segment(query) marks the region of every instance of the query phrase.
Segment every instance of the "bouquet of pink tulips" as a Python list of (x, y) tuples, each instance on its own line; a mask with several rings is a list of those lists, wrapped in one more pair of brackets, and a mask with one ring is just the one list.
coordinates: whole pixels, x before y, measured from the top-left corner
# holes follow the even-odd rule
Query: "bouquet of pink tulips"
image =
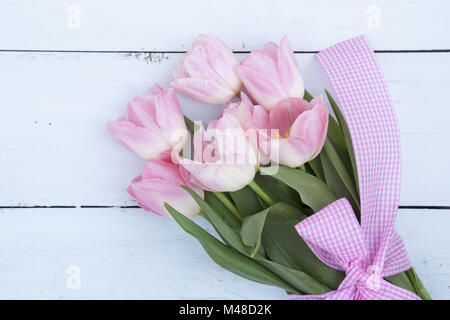
[[(156, 84), (141, 96), (135, 98), (127, 105), (127, 117), (108, 123), (108, 131), (124, 145), (147, 161), (142, 174), (131, 182), (127, 192), (145, 209), (173, 219), (186, 231), (197, 239), (211, 258), (222, 267), (238, 275), (260, 283), (276, 286), (294, 294), (321, 294), (337, 289), (345, 277), (345, 273), (330, 267), (320, 260), (295, 230), (295, 225), (340, 198), (347, 198), (358, 218), (360, 202), (352, 144), (346, 123), (337, 105), (327, 91), (326, 97), (336, 116), (330, 116), (325, 98), (321, 96), (313, 97), (305, 90), (299, 68), (288, 39), (284, 37), (279, 45), (269, 41), (262, 49), (253, 51), (240, 62), (226, 45), (214, 35), (199, 35), (193, 43), (192, 50), (186, 53), (173, 73), (172, 88), (166, 89)], [(225, 104), (220, 118), (209, 122), (206, 127), (183, 116), (175, 90), (208, 104)], [(410, 270), (385, 279), (391, 283), (411, 291), (423, 298), (430, 298), (414, 271)], [(199, 214), (214, 227), (220, 239), (207, 232), (191, 219)]]

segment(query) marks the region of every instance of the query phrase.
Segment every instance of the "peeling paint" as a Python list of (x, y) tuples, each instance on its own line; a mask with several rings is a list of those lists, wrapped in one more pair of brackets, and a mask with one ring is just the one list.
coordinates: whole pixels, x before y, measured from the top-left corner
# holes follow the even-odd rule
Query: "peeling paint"
[(163, 60), (167, 60), (168, 58), (169, 57), (164, 54), (166, 53), (142, 53), (138, 52), (132, 53), (134, 52), (128, 52), (130, 53), (125, 53), (124, 56), (126, 58), (133, 58), (140, 61), (143, 61), (148, 64), (158, 64), (162, 62)]

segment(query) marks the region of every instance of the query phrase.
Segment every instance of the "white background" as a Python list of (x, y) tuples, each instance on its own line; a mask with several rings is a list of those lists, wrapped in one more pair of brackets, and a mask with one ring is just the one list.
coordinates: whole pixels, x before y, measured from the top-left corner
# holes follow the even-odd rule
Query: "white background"
[[(450, 109), (448, 96), (450, 81), (450, 2), (446, 0), (346, 1), (274, 1), (207, 1), (150, 1), (62, 0), (20, 1), (4, 0), (0, 4), (0, 299), (43, 298), (57, 299), (166, 298), (286, 299), (281, 289), (260, 285), (238, 277), (217, 266), (209, 259), (195, 239), (182, 232), (174, 222), (137, 208), (125, 190), (130, 180), (139, 174), (145, 162), (118, 144), (106, 131), (105, 122), (124, 116), (127, 101), (143, 92), (155, 82), (168, 86), (173, 69), (198, 33), (214, 32), (241, 56), (271, 40), (278, 42), (286, 33), (294, 47), (307, 87), (314, 95), (321, 94), (328, 84), (312, 53), (354, 36), (366, 34), (374, 48), (388, 82), (400, 121), (403, 156), (401, 207), (397, 221), (397, 230), (404, 238), (413, 264), (432, 296), (438, 299), (450, 299), (450, 179), (449, 169)], [(193, 119), (210, 119), (220, 113), (220, 107), (201, 104), (179, 94), (184, 111)], [(72, 281), (79, 271), (81, 283)]]

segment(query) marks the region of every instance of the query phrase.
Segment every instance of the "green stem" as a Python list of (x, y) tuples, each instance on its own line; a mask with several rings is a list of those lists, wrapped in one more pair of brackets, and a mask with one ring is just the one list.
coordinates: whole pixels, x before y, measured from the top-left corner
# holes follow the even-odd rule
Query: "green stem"
[(271, 199), (269, 195), (267, 195), (255, 181), (252, 181), (249, 185), (256, 193), (259, 197), (269, 205), (273, 205), (275, 202)]
[(414, 288), (418, 295), (424, 300), (432, 300), (432, 298), (425, 288), (423, 284), (413, 268), (411, 268), (405, 272)]
[(189, 118), (186, 116), (184, 116), (184, 120), (187, 128), (190, 133), (193, 134), (195, 130), (195, 125), (193, 121)]
[(242, 222), (242, 217), (240, 213), (234, 204), (230, 200), (226, 195), (221, 192), (213, 192), (213, 193), (237, 218)]

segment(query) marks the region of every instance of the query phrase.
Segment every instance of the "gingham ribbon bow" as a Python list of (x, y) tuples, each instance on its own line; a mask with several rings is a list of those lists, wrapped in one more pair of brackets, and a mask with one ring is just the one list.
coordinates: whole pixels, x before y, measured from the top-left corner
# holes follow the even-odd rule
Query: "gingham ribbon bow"
[(296, 228), (300, 235), (321, 261), (333, 268), (344, 271), (347, 275), (338, 289), (321, 295), (292, 295), (293, 299), (420, 299), (411, 292), (391, 284), (382, 278), (399, 273), (411, 267), (403, 242), (394, 229), (394, 224), (399, 202), (401, 165), (399, 131), (395, 113), (386, 84), (375, 56), (365, 36), (361, 36), (343, 42), (319, 52), (316, 56), (329, 78), (334, 89), (342, 113), (346, 121), (352, 140), (358, 177), (361, 206), (361, 224), (359, 224), (349, 203), (345, 198), (339, 199), (298, 224)]

